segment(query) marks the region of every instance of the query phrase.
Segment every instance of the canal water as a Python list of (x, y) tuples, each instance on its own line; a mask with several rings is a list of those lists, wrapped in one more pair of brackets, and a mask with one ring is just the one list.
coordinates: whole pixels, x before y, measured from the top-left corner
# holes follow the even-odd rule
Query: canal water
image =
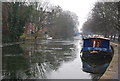
[(10, 46), (6, 46), (2, 48), (2, 56), (3, 60), (2, 65), (3, 73), (2, 71), (3, 77), (3, 79), (92, 79), (90, 80), (99, 79), (101, 75), (102, 74), (94, 74), (86, 72), (85, 73), (82, 69), (83, 67), (82, 63), (83, 64), (80, 57), (80, 53), (82, 46), (82, 40), (43, 40), (39, 41), (28, 41), (23, 44), (19, 44)]

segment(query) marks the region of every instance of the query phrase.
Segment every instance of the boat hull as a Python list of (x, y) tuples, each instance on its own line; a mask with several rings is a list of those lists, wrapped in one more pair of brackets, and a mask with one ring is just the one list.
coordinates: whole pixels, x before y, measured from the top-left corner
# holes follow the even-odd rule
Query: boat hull
[[(83, 51), (82, 54), (82, 56), (86, 58), (86, 57), (94, 59), (101, 59), (112, 58), (113, 56), (113, 52), (107, 52), (99, 51), (95, 52), (89, 51)], [(92, 53), (91, 54), (91, 52), (92, 52)]]

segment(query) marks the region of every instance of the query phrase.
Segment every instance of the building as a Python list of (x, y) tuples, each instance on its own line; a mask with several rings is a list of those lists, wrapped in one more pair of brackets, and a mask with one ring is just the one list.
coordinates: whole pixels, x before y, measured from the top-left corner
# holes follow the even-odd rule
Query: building
[(38, 30), (36, 26), (35, 28), (35, 24), (31, 22), (29, 23), (27, 23), (25, 27), (26, 29), (26, 34), (32, 34), (36, 32)]

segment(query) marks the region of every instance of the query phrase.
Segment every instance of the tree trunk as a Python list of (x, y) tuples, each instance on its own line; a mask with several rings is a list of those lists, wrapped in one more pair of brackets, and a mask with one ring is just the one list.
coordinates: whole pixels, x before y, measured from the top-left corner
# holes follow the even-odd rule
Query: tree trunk
[(118, 41), (120, 44), (120, 33), (118, 33)]
[(104, 37), (106, 38), (107, 36), (105, 33)]
[(105, 38), (109, 38), (109, 35), (105, 34), (104, 36)]
[(116, 41), (116, 34), (114, 34), (113, 40)]
[(113, 35), (112, 36), (111, 34), (110, 39), (113, 40)]

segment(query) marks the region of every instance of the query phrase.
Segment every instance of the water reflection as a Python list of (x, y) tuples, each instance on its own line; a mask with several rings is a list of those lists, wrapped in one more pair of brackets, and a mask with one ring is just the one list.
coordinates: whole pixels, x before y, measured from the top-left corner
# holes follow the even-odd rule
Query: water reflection
[[(58, 69), (63, 63), (72, 61), (76, 58), (74, 41), (72, 42), (66, 41), (62, 42), (58, 41), (38, 41), (36, 42), (31, 42), (24, 44), (20, 45), (16, 45), (7, 47), (3, 47), (3, 74), (5, 77), (3, 78), (12, 79), (25, 79), (29, 78), (34, 79), (43, 79), (47, 78), (46, 75), (50, 73), (52, 70), (57, 71)], [(6, 51), (7, 50), (9, 51)]]
[(31, 73), (31, 76), (29, 77), (36, 78), (43, 78), (43, 79), (47, 78), (46, 75), (53, 70), (55, 71), (60, 67), (62, 63), (69, 61), (71, 61), (75, 59), (75, 54), (72, 54), (72, 52), (73, 50), (68, 49), (70, 48), (74, 48), (74, 45), (70, 44), (62, 45), (62, 44), (58, 42), (48, 41), (42, 41), (40, 44), (40, 41), (38, 45), (37, 43), (33, 45), (31, 43), (31, 45), (26, 47), (26, 52), (27, 50), (30, 56), (29, 61), (30, 59), (31, 65), (31, 71), (35, 72), (36, 73)]
[(4, 78), (11, 79), (18, 79), (22, 76), (19, 75), (22, 75), (21, 72), (26, 70), (29, 66), (27, 61), (23, 56), (22, 57), (23, 53), (22, 47), (21, 49), (19, 45), (15, 45), (13, 46), (3, 47), (2, 50), (2, 60), (3, 58), (2, 65), (3, 63), (2, 68), (3, 72), (2, 73), (4, 77)]
[(90, 73), (91, 77), (92, 77), (93, 81), (97, 81), (102, 75), (106, 70), (109, 65), (111, 60), (113, 59), (111, 58), (110, 57), (105, 59), (103, 58), (104, 59), (100, 58), (99, 60), (99, 56), (96, 56), (97, 59), (96, 59), (90, 58), (93, 56), (95, 58), (95, 56), (93, 55), (87, 56), (82, 55), (80, 56), (81, 58), (83, 67), (82, 65), (83, 72), (84, 71), (88, 73)]

